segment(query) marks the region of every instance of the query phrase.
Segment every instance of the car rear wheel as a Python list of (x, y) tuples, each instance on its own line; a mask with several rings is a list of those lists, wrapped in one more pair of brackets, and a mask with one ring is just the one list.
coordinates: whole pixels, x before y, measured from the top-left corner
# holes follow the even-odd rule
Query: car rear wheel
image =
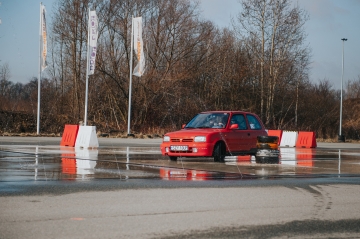
[(172, 161), (177, 161), (177, 157), (175, 156), (169, 156), (169, 159)]
[(225, 146), (222, 142), (218, 142), (215, 146), (213, 152), (214, 163), (215, 162), (224, 162), (225, 154)]

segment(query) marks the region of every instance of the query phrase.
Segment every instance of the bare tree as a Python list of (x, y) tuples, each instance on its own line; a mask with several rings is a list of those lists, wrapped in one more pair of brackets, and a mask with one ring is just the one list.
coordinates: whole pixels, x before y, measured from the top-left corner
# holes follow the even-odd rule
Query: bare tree
[[(125, 131), (128, 115), (132, 114), (132, 132), (148, 132), (161, 134), (168, 130), (178, 129), (182, 123), (186, 123), (197, 112), (209, 110), (246, 110), (260, 114), (268, 127), (291, 130), (315, 130), (320, 137), (329, 137), (337, 135), (338, 123), (339, 93), (325, 80), (317, 84), (312, 84), (307, 77), (310, 59), (310, 49), (304, 45), (305, 34), (304, 25), (308, 15), (289, 0), (241, 0), (243, 10), (234, 24), (235, 30), (218, 28), (212, 22), (201, 20), (198, 2), (189, 0), (60, 0), (55, 4), (51, 40), (51, 57), (48, 71), (51, 77), (42, 80), (42, 132), (61, 132), (65, 123), (77, 123), (82, 119), (84, 104), (88, 10), (96, 10), (99, 21), (98, 47), (95, 72), (89, 79), (89, 106), (88, 111), (89, 123), (96, 126), (99, 131)], [(1, 129), (18, 131), (35, 130), (37, 79), (32, 79), (27, 85), (15, 84), (9, 81), (10, 74), (8, 65), (2, 65), (0, 69), (0, 99), (1, 103), (0, 120)], [(132, 17), (143, 16), (143, 31), (146, 71), (142, 77), (133, 77), (133, 86), (132, 111), (128, 113), (130, 61), (136, 64), (136, 58), (130, 59), (131, 50), (130, 46)], [(348, 84), (347, 101), (344, 108), (344, 131), (359, 130), (356, 112), (360, 86), (357, 80)]]
[(3, 96), (5, 95), (8, 90), (8, 89), (11, 84), (11, 82), (9, 80), (11, 75), (10, 74), (10, 69), (8, 63), (4, 63), (6, 64), (0, 65), (0, 95)]
[(358, 76), (358, 79), (354, 80), (352, 80), (348, 81), (346, 89), (346, 93), (345, 98), (348, 99), (360, 98), (360, 76)]
[(83, 87), (85, 78), (84, 75), (84, 61), (86, 57), (87, 27), (87, 15), (89, 7), (89, 0), (61, 0), (57, 2), (57, 9), (54, 13), (53, 20), (53, 31), (52, 29), (53, 38), (59, 45), (57, 57), (59, 59), (52, 59), (60, 66), (59, 77), (63, 85), (61, 87), (68, 92), (67, 90), (71, 91), (71, 95), (67, 95), (71, 103), (69, 106), (72, 110), (73, 119), (78, 120), (82, 115), (82, 110), (83, 100), (81, 92), (84, 92)]
[[(308, 55), (307, 47), (303, 45), (305, 38), (304, 25), (308, 17), (306, 12), (297, 6), (292, 7), (292, 2), (288, 0), (242, 0), (241, 3), (243, 11), (238, 15), (237, 22), (233, 22), (239, 35), (243, 38), (248, 38), (246, 45), (250, 53), (254, 55), (260, 66), (259, 70), (260, 106), (260, 115), (267, 125), (274, 121), (274, 105), (277, 89), (276, 89), (282, 81), (290, 83), (296, 79), (298, 80), (305, 79), (307, 67), (309, 63), (305, 57)], [(300, 68), (295, 67), (302, 59), (304, 67)], [(289, 78), (289, 74), (297, 78)], [(296, 77), (296, 73), (303, 77)], [(238, 27), (236, 23), (239, 23)]]

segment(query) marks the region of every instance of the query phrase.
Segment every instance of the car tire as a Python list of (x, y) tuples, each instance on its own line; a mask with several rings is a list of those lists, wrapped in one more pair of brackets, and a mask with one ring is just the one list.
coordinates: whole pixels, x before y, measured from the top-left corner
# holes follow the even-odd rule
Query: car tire
[(169, 159), (172, 161), (177, 161), (177, 157), (175, 156), (169, 156)]
[(263, 149), (270, 149), (271, 148), (269, 144), (271, 143), (258, 143), (257, 146), (258, 148)]
[(272, 143), (277, 142), (279, 138), (276, 136), (257, 136), (257, 142), (260, 143)]
[(215, 162), (224, 162), (225, 154), (225, 146), (222, 142), (218, 142), (215, 146), (213, 152), (214, 163)]
[(279, 162), (279, 155), (280, 151), (278, 149), (278, 137), (276, 136), (258, 136), (257, 139), (257, 151), (255, 156), (256, 162), (256, 163), (263, 164), (278, 164)]

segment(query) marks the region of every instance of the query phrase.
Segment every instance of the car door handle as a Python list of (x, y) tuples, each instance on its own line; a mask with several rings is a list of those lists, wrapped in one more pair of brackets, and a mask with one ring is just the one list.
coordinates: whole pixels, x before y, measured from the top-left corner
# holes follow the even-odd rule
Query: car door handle
[(248, 133), (248, 136), (250, 136), (250, 133)]

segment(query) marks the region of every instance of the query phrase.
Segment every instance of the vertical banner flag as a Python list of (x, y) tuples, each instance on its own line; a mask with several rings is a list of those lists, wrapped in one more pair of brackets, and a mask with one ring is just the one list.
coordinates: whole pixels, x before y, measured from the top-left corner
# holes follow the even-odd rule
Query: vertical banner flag
[(89, 20), (89, 55), (88, 59), (89, 63), (89, 71), (88, 75), (90, 75), (94, 74), (95, 67), (95, 63), (97, 47), (98, 29), (98, 21), (96, 13), (96, 11), (90, 11)]
[(134, 50), (136, 54), (138, 62), (137, 66), (135, 67), (133, 75), (140, 77), (143, 75), (145, 68), (145, 61), (143, 49), (142, 30), (142, 17), (136, 17), (138, 18), (133, 18), (134, 40)]
[(41, 54), (42, 58), (41, 68), (42, 72), (47, 66), (46, 58), (47, 54), (47, 40), (46, 25), (46, 21), (45, 12), (46, 14), (45, 6), (43, 5), (41, 5), (41, 20), (40, 33), (42, 41), (42, 50)]

